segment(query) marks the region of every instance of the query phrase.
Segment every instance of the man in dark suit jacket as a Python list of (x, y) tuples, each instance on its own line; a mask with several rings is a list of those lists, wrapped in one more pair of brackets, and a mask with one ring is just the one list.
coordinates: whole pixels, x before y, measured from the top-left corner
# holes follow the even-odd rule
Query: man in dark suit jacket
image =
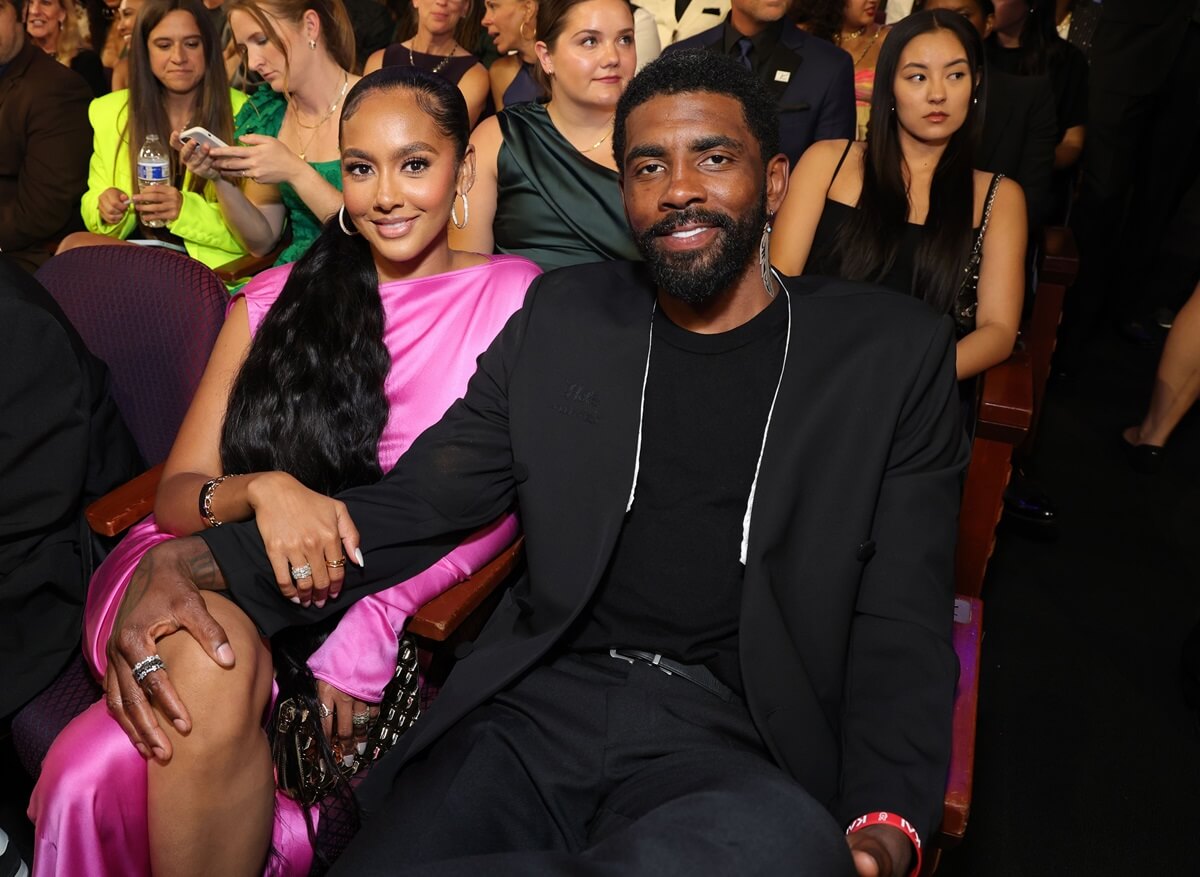
[(0, 661), (6, 680), (0, 688), (0, 719), (13, 713), (52, 681), (79, 647), (86, 585), (95, 561), (82, 512), (87, 503), (140, 472), (137, 450), (108, 392), (107, 368), (87, 351), (81, 339), (45, 289), (6, 258), (0, 257), (0, 423), (0, 612)]
[(789, 6), (785, 0), (733, 0), (730, 13), (723, 24), (664, 49), (665, 52), (691, 48), (703, 48), (715, 53), (736, 58), (755, 74), (777, 101), (780, 123), (781, 149), (793, 167), (806, 148), (817, 140), (854, 139), (856, 126), (853, 64), (850, 56), (839, 48), (799, 30), (785, 15)]
[[(359, 790), (368, 821), (333, 873), (374, 874), (425, 866), (419, 873), (558, 874), (906, 874), (941, 816), (957, 665), (950, 641), (955, 520), (968, 446), (959, 420), (951, 323), (912, 299), (862, 285), (774, 276), (758, 254), (788, 181), (773, 101), (738, 63), (695, 50), (665, 55), (633, 79), (618, 108), (613, 136), (627, 213), (645, 263), (607, 262), (547, 273), (484, 356), (462, 400), (418, 440), (381, 483), (343, 494), (367, 563), (346, 573), (341, 599), (325, 602), (328, 558), (309, 557), (316, 601), (306, 608), (281, 597), (254, 524), (225, 526), (155, 548), (136, 572), (122, 609), (110, 702), (128, 734), (149, 747), (170, 747), (129, 670), (156, 650), (155, 637), (186, 625), (213, 659), (229, 667), (224, 635), (205, 611), (197, 587), (227, 591), (267, 633), (317, 619), (436, 560), (462, 533), (518, 503), (526, 533), (528, 574), (509, 591), (469, 652), (464, 649), (434, 708), (375, 768)], [(143, 679), (163, 715), (187, 720), (164, 669)]]
[(25, 38), (22, 22), (23, 0), (0, 0), (0, 244), (0, 249), (27, 271), (33, 271), (53, 253), (53, 243), (67, 232), (81, 228), (79, 201), (85, 189), (93, 136), (87, 114), (92, 94), (82, 77), (44, 53)]

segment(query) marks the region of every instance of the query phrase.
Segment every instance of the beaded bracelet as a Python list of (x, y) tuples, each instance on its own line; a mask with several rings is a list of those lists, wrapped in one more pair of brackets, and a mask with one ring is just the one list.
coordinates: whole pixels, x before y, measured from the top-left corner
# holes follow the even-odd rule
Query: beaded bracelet
[(222, 483), (233, 475), (223, 475), (217, 478), (208, 481), (202, 486), (199, 496), (199, 509), (200, 515), (208, 527), (213, 528), (221, 526), (223, 522), (217, 519), (212, 512), (212, 500), (215, 489)]

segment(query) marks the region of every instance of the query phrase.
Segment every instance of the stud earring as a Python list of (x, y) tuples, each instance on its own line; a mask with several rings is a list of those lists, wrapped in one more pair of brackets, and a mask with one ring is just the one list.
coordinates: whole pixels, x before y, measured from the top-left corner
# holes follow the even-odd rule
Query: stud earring
[(310, 39), (309, 38), (308, 43), (310, 50), (315, 50), (317, 46), (316, 40)]

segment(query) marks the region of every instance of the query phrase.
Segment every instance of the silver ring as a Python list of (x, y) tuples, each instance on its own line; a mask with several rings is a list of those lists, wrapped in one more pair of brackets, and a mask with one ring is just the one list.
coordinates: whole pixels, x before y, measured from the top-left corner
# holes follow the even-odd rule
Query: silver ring
[(162, 659), (158, 654), (154, 654), (143, 659), (133, 666), (132, 673), (136, 682), (140, 685), (151, 673), (165, 669), (165, 664)]
[(356, 728), (365, 728), (369, 723), (370, 719), (370, 715), (367, 711), (363, 713), (357, 713), (352, 715), (351, 720), (352, 725)]
[(318, 712), (321, 718), (326, 718), (332, 715), (332, 711), (324, 702), (319, 703)]
[(312, 568), (310, 564), (305, 564), (298, 567), (294, 567), (291, 571), (291, 577), (297, 581), (311, 577), (312, 573)]

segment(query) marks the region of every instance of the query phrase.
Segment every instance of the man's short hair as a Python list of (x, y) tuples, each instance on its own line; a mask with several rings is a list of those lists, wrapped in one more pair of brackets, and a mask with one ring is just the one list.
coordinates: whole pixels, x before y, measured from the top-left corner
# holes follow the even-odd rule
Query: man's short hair
[(23, 22), (24, 14), (24, 9), (26, 0), (0, 0), (0, 4), (6, 3), (14, 8), (18, 22)]
[(617, 166), (623, 172), (626, 141), (626, 120), (635, 108), (658, 96), (699, 92), (723, 95), (733, 98), (741, 105), (745, 122), (759, 144), (764, 164), (781, 151), (777, 103), (758, 79), (735, 59), (703, 49), (688, 49), (665, 53), (645, 67), (630, 83), (618, 102), (614, 123), (613, 146)]

